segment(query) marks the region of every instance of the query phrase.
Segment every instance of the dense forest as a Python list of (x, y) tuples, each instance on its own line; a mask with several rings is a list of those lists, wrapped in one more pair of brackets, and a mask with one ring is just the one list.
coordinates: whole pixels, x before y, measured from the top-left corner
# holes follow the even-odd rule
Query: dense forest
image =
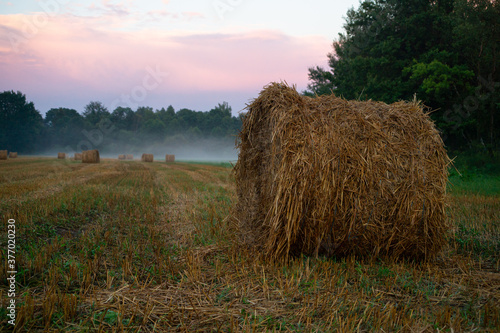
[(170, 153), (179, 153), (186, 158), (197, 158), (191, 154), (182, 154), (181, 150), (195, 150), (206, 153), (204, 157), (234, 158), (236, 153), (232, 152), (236, 136), (241, 125), (241, 117), (232, 116), (230, 106), (225, 102), (205, 112), (181, 109), (176, 112), (172, 106), (155, 111), (150, 107), (138, 107), (136, 111), (130, 108), (118, 107), (111, 112), (100, 102), (94, 101), (87, 104), (82, 113), (68, 108), (53, 108), (46, 112), (44, 119), (32, 102), (28, 102), (25, 95), (20, 92), (6, 91), (0, 94), (0, 146), (5, 149), (22, 153), (34, 153), (58, 151), (73, 152), (97, 148), (105, 154), (153, 152), (159, 154)]
[[(400, 100), (420, 100), (429, 108), (448, 148), (456, 150), (481, 151), (490, 156), (498, 155), (500, 134), (500, 74), (498, 68), (498, 60), (500, 49), (500, 2), (491, 0), (372, 0), (360, 2), (359, 8), (349, 10), (345, 18), (344, 30), (333, 43), (333, 50), (328, 56), (329, 68), (314, 67), (309, 69), (310, 84), (304, 94), (312, 96), (333, 93), (349, 99), (373, 99), (389, 103)], [(171, 106), (157, 110), (147, 107), (140, 107), (136, 110), (119, 107), (109, 112), (100, 102), (90, 102), (81, 113), (74, 109), (58, 108), (49, 110), (44, 118), (21, 92), (6, 91), (0, 94), (0, 148), (28, 153), (59, 149), (74, 151), (96, 147), (106, 152), (124, 152), (165, 147), (172, 149), (187, 145), (200, 146), (200, 142), (210, 139), (209, 150), (215, 147), (234, 147), (234, 138), (241, 125), (242, 117), (232, 117), (230, 105), (223, 103), (206, 112), (184, 109), (176, 110)]]
[(348, 10), (344, 30), (333, 44), (333, 51), (328, 55), (329, 69), (319, 67), (309, 68), (309, 95), (334, 93), (349, 99), (368, 99), (384, 101), (388, 103), (416, 98), (429, 107), (448, 147), (455, 149), (483, 150), (491, 155), (499, 150), (500, 122), (500, 73), (498, 69), (498, 61), (500, 49), (500, 2), (492, 0), (375, 0), (362, 2), (359, 8)]

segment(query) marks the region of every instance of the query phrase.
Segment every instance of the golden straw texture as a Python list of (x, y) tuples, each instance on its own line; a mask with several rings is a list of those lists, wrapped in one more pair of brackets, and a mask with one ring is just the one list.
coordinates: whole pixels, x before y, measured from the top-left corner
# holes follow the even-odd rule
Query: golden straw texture
[(93, 150), (82, 151), (82, 163), (100, 163), (100, 158), (99, 151), (95, 149)]
[(235, 168), (238, 201), (234, 216), (239, 224), (243, 241), (262, 248), (264, 254), (271, 259), (285, 258), (302, 253), (309, 255), (387, 255), (426, 259), (433, 259), (444, 244), (448, 226), (445, 213), (445, 193), (449, 160), (441, 138), (429, 116), (418, 102), (398, 102), (390, 105), (372, 101), (347, 101), (333, 95), (311, 98), (302, 96), (294, 89), (283, 83), (271, 83), (249, 106), (239, 138), (239, 158)]
[(148, 154), (144, 153), (142, 156), (141, 160), (144, 162), (153, 162), (154, 157), (153, 154)]

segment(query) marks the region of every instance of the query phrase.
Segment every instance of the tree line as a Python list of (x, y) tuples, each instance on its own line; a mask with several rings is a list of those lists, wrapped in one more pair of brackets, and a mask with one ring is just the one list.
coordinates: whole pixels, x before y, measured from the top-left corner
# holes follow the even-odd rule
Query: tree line
[(101, 102), (93, 101), (87, 104), (81, 114), (77, 110), (63, 107), (49, 109), (43, 118), (32, 102), (28, 102), (25, 95), (21, 92), (5, 91), (0, 94), (0, 148), (23, 153), (32, 153), (57, 149), (70, 152), (96, 148), (111, 151), (122, 149), (132, 150), (136, 147), (186, 144), (208, 139), (223, 141), (233, 144), (242, 122), (241, 116), (234, 117), (227, 102), (220, 103), (209, 111), (195, 111), (184, 108), (176, 111), (171, 105), (157, 110), (144, 106), (133, 110), (128, 107), (118, 107), (110, 112)]
[(441, 132), (446, 144), (453, 149), (486, 150), (491, 155), (499, 150), (500, 124), (500, 74), (498, 63), (500, 48), (500, 2), (493, 0), (371, 0), (361, 2), (358, 9), (352, 9), (347, 12), (343, 31), (333, 43), (333, 50), (328, 56), (329, 68), (313, 67), (309, 69), (310, 83), (306, 92), (310, 96), (334, 93), (347, 99), (378, 100), (390, 103), (400, 100), (412, 100), (415, 96), (433, 111), (431, 115)]

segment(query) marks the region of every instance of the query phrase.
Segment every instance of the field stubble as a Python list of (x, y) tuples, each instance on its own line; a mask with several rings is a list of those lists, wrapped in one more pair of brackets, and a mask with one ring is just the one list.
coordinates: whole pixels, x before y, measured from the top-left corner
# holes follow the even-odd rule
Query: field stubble
[[(231, 331), (333, 331), (346, 332), (391, 331), (414, 332), (453, 331), (495, 331), (499, 329), (500, 298), (499, 243), (500, 200), (498, 195), (450, 194), (448, 213), (454, 226), (446, 248), (434, 262), (419, 263), (382, 258), (328, 258), (298, 257), (287, 263), (266, 263), (251, 249), (239, 246), (235, 240), (235, 230), (228, 217), (235, 202), (234, 178), (229, 167), (182, 163), (149, 163), (102, 160), (101, 164), (87, 165), (68, 160), (20, 158), (0, 164), (0, 210), (3, 222), (12, 217), (16, 220), (17, 266), (17, 331), (180, 331), (184, 332)], [(6, 269), (0, 270), (1, 301), (0, 326), (6, 328)], [(6, 268), (6, 235), (2, 233), (1, 245), (2, 265)]]

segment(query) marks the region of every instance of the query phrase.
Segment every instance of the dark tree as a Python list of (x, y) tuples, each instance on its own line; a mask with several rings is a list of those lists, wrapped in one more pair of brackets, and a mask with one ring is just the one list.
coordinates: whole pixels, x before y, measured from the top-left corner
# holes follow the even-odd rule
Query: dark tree
[(37, 149), (41, 149), (44, 141), (43, 134), (44, 134), (43, 121), (41, 114), (36, 110), (33, 103), (26, 101), (26, 96), (20, 92), (6, 91), (0, 94), (0, 149), (6, 149), (10, 151), (16, 151), (22, 153), (34, 153)]

